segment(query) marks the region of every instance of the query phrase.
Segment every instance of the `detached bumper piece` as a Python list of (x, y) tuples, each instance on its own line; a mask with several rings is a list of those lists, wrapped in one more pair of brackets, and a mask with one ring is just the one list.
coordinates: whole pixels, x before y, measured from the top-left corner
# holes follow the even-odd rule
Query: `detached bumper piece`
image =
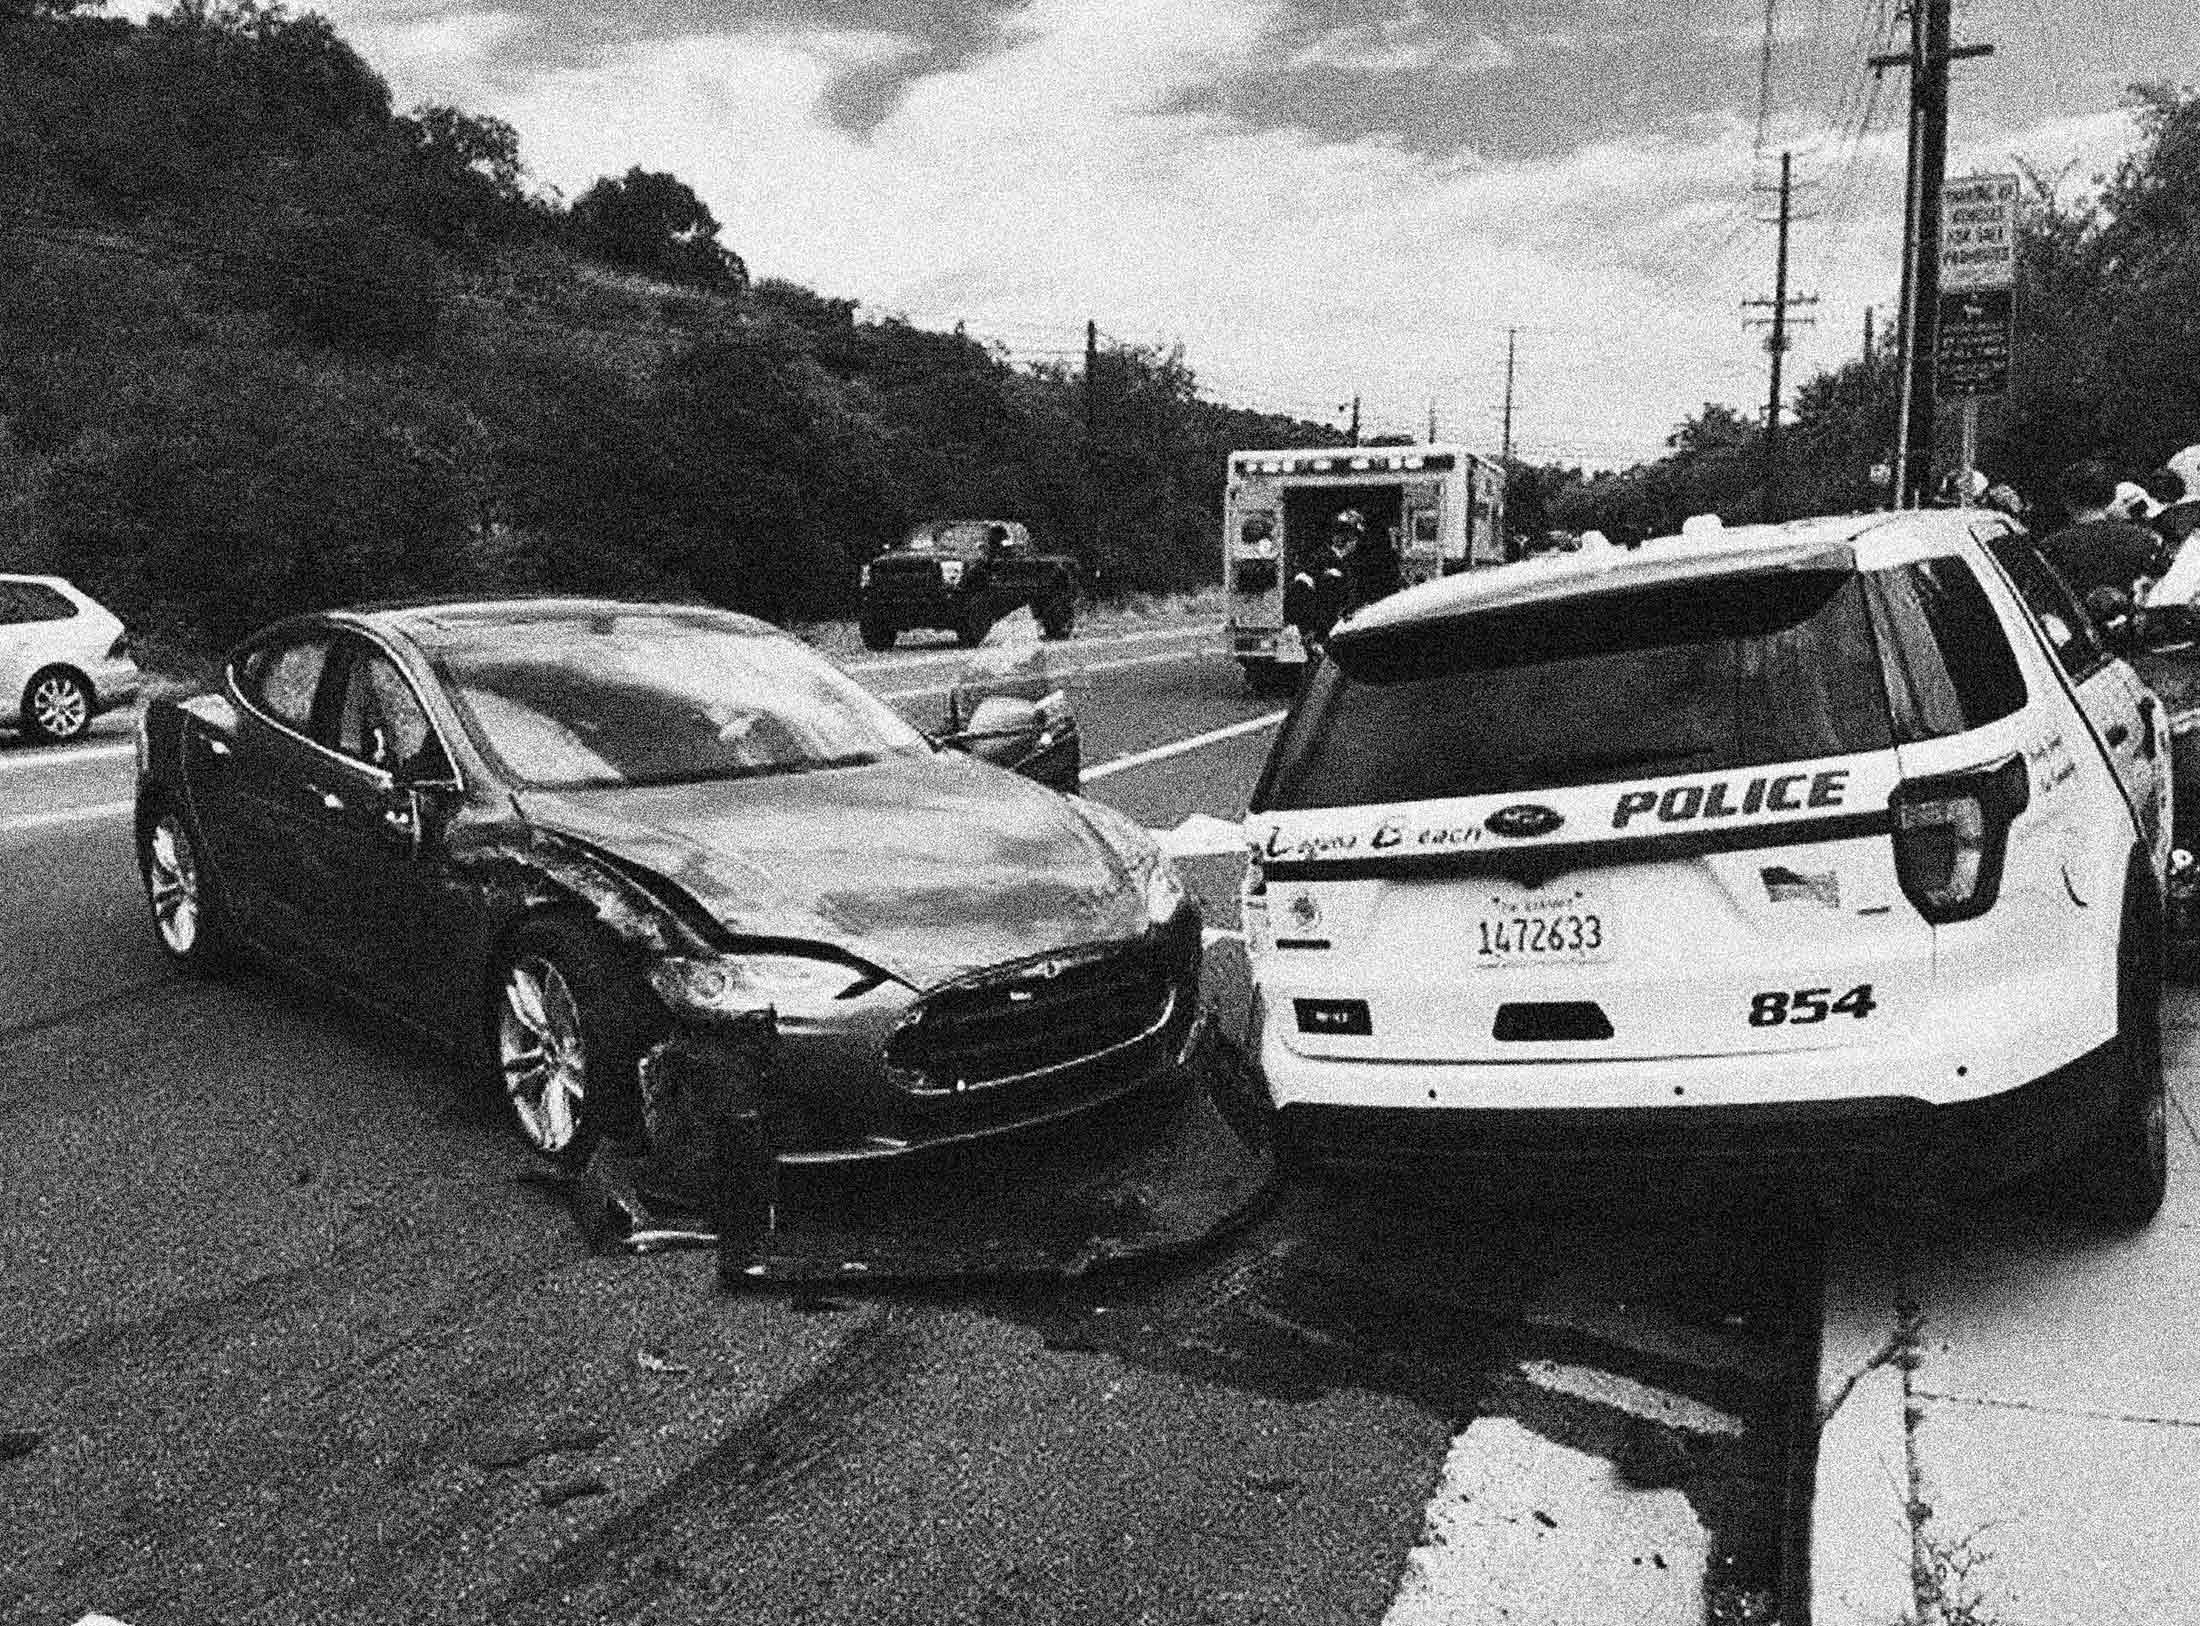
[(716, 1247), (725, 1285), (803, 1284), (851, 1289), (864, 1284), (1007, 1277), (1072, 1278), (1112, 1263), (1190, 1251), (1252, 1219), (1275, 1188), (1264, 1095), (1242, 1053), (1200, 1021), (1175, 1034), (1177, 1049), (1148, 1081), (1117, 1099), (1056, 1123), (866, 1164), (779, 1164), (772, 1158), (762, 1047), (745, 1035), (675, 1038), (653, 1051), (643, 1071), (649, 1137), (599, 1148), (584, 1180), (584, 1205), (602, 1242), (639, 1253), (674, 1247)]

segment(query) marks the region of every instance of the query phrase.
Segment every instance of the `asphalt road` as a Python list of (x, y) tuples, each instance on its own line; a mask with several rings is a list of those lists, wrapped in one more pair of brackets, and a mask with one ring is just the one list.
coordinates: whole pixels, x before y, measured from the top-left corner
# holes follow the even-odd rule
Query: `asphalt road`
[[(1257, 1222), (1192, 1257), (1059, 1283), (836, 1295), (719, 1291), (708, 1255), (594, 1256), (490, 1100), (439, 1057), (390, 1040), (338, 1006), (259, 976), (209, 983), (170, 974), (151, 941), (129, 852), (127, 727), (109, 719), (92, 746), (50, 754), (0, 739), (0, 1520), (0, 1621), (71, 1622), (94, 1610), (140, 1625), (258, 1621), (1248, 1622), (1764, 1620), (1775, 1584), (1798, 1334), (1814, 1323), (1811, 1233), (1770, 1193), (1753, 1190), (1286, 1191)], [(1077, 702), (1094, 794), (1158, 828), (1240, 813), (1271, 731), (1260, 727), (1166, 756), (1151, 753), (1270, 714), (1198, 633), (1084, 638), (1050, 652)], [(930, 722), (960, 656), (917, 649), (855, 664), (869, 685)], [(1243, 1020), (1243, 953), (1222, 934), (1210, 946), (1209, 996), (1224, 1026)], [(1190, 860), (1212, 927), (1234, 927), (1235, 857)]]

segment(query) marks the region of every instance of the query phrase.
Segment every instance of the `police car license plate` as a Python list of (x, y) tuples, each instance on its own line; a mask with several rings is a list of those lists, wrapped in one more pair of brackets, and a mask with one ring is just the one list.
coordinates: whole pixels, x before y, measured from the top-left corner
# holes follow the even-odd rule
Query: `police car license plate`
[(1591, 880), (1569, 880), (1547, 888), (1493, 888), (1482, 894), (1468, 936), (1469, 961), (1479, 969), (1527, 965), (1592, 963), (1610, 959), (1614, 950), (1615, 923), (1607, 894)]

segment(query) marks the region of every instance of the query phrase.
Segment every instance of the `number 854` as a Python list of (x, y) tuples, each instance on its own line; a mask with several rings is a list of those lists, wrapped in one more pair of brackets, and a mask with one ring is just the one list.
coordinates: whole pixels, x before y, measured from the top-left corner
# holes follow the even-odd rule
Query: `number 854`
[(1843, 1014), (1862, 1020), (1877, 1008), (1870, 984), (1863, 984), (1852, 988), (1836, 997), (1830, 987), (1789, 991), (1775, 990), (1759, 992), (1751, 997), (1748, 1019), (1750, 1026), (1809, 1025), (1826, 1021), (1830, 1015)]

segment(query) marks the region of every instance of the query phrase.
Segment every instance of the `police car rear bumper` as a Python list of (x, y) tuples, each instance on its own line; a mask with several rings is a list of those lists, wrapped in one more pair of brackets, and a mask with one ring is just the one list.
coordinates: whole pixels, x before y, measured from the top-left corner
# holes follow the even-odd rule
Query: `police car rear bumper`
[(1645, 1107), (1400, 1108), (1298, 1103), (1284, 1105), (1274, 1114), (1278, 1153), (1290, 1167), (1338, 1172), (1458, 1171), (1504, 1163), (1596, 1167), (1710, 1163), (1762, 1169), (1796, 1168), (1827, 1176), (1863, 1176), (1893, 1184), (1946, 1177), (1985, 1186), (2016, 1178), (2086, 1144), (2106, 1120), (2103, 1051), (2095, 1051), (2028, 1084), (1946, 1105), (1899, 1096), (1856, 1095), (1825, 1099)]

